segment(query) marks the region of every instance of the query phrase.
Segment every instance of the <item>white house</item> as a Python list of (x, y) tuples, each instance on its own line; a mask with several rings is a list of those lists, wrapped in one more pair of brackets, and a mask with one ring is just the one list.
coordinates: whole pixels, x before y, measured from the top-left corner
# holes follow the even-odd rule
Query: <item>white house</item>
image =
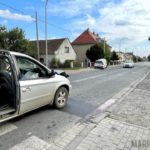
[[(51, 61), (54, 57), (60, 60), (60, 62), (64, 63), (67, 60), (76, 60), (76, 54), (68, 38), (63, 38), (59, 39), (53, 39), (47, 40), (48, 52), (48, 59), (49, 65)], [(46, 44), (45, 40), (39, 40), (39, 44), (40, 56), (40, 61), (44, 63), (46, 63), (46, 59), (45, 42)], [(35, 46), (36, 46), (36, 41), (31, 41)]]

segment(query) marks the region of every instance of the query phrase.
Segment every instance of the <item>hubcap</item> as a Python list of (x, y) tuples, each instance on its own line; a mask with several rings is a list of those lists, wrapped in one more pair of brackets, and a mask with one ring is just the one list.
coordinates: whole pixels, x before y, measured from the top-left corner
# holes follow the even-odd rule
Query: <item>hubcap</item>
[(62, 91), (61, 91), (58, 96), (58, 99), (57, 100), (59, 105), (64, 105), (66, 101), (66, 93)]

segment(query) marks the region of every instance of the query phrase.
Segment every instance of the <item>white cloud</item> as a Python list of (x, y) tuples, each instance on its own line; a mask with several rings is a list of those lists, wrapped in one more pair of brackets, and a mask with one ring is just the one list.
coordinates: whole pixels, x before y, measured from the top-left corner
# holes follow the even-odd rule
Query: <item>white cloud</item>
[(34, 20), (31, 16), (27, 15), (19, 14), (10, 12), (9, 10), (0, 10), (0, 17), (5, 19), (14, 20), (27, 21), (34, 21)]
[(95, 1), (91, 0), (68, 0), (70, 1), (66, 0), (63, 0), (62, 2), (55, 4), (57, 3), (53, 4), (49, 4), (49, 11), (53, 13), (61, 15), (67, 17), (72, 17), (83, 14), (89, 12), (91, 12), (101, 0), (93, 0)]
[[(74, 20), (71, 25), (72, 26), (74, 27), (74, 30), (83, 30), (88, 27), (93, 30), (94, 28), (95, 32), (100, 32), (100, 35), (105, 36), (109, 41), (112, 46), (118, 49), (119, 46), (118, 46), (121, 39), (125, 39), (127, 40), (122, 40), (122, 48), (132, 48), (136, 46), (137, 47), (144, 47), (144, 42), (147, 42), (147, 39), (150, 35), (150, 18), (149, 14), (150, 10), (150, 1), (148, 0), (126, 0), (121, 3), (117, 3), (111, 2), (107, 3), (103, 8), (99, 8), (99, 16), (95, 17), (94, 15), (90, 15), (90, 13), (85, 17), (78, 19)], [(146, 45), (145, 48), (147, 48)]]

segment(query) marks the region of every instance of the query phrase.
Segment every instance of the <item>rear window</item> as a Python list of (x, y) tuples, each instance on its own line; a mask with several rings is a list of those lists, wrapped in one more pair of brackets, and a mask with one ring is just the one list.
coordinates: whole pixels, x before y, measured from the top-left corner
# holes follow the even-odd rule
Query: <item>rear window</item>
[(133, 61), (131, 60), (127, 60), (124, 62), (129, 63), (133, 63)]
[(102, 61), (96, 61), (96, 63), (100, 64), (104, 64), (103, 63)]

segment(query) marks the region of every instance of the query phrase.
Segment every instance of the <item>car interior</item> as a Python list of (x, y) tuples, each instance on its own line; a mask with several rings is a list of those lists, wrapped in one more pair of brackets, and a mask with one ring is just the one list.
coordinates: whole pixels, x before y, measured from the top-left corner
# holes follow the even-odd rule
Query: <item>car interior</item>
[(4, 57), (0, 56), (0, 115), (6, 114), (5, 113), (5, 111), (9, 112), (7, 113), (15, 111), (16, 102), (15, 99), (16, 98), (15, 95), (15, 85), (14, 83), (12, 71), (8, 58), (3, 56)]

